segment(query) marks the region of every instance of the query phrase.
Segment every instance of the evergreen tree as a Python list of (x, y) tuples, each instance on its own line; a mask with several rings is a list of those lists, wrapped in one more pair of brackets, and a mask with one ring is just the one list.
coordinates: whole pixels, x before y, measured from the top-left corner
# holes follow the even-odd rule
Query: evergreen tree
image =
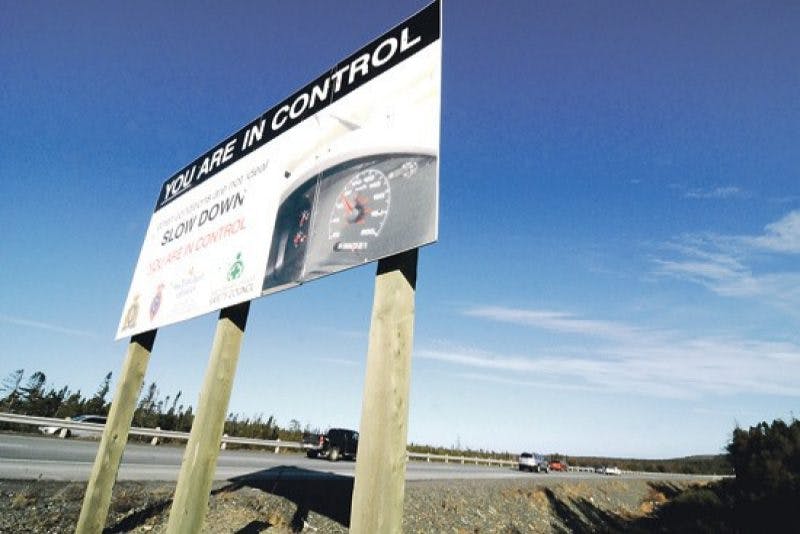
[(148, 428), (152, 428), (158, 426), (157, 415), (155, 411), (157, 404), (158, 391), (156, 383), (152, 382), (148, 388), (146, 394), (142, 397), (134, 414), (134, 426)]
[(175, 414), (176, 412), (176, 407), (180, 398), (183, 392), (179, 390), (176, 395), (169, 410), (168, 409), (168, 414), (171, 416)]
[(35, 416), (44, 415), (43, 402), (45, 391), (46, 376), (42, 371), (37, 371), (30, 376), (25, 386), (20, 388), (21, 396), (21, 407), (26, 414)]
[(86, 402), (85, 406), (85, 410), (87, 414), (107, 415), (109, 407), (109, 403), (105, 400), (110, 390), (110, 381), (112, 376), (112, 372), (108, 372), (105, 377), (98, 390), (93, 397)]
[(789, 424), (781, 420), (775, 420), (770, 424), (763, 422), (746, 430), (737, 427), (727, 448), (729, 459), (735, 470), (734, 491), (736, 523), (744, 531), (784, 531), (787, 525), (796, 524), (795, 509), (800, 499), (800, 421), (794, 420)]
[(62, 418), (71, 417), (84, 413), (84, 407), (85, 401), (83, 398), (80, 390), (73, 393), (70, 393), (66, 385), (62, 390), (64, 393), (61, 404), (56, 411), (55, 417)]
[(20, 385), (24, 376), (24, 369), (19, 369), (9, 374), (0, 385), (0, 392), (5, 394), (0, 401), (0, 407), (4, 411), (13, 412), (15, 406), (18, 402), (21, 396)]

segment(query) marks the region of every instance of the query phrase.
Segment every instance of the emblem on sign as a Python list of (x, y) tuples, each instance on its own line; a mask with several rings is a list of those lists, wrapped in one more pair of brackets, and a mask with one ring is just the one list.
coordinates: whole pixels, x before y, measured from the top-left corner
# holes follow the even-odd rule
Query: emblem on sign
[(150, 313), (150, 320), (153, 320), (157, 314), (160, 308), (162, 302), (164, 285), (163, 283), (158, 286), (156, 293), (151, 302), (149, 311)]
[(128, 329), (135, 328), (139, 310), (139, 306), (138, 299), (139, 297), (138, 294), (133, 296), (133, 301), (129, 307), (126, 313), (124, 322), (123, 329)]
[(231, 266), (228, 271), (227, 278), (228, 281), (232, 281), (238, 279), (241, 275), (244, 269), (244, 264), (241, 258), (241, 253), (237, 253), (235, 262)]

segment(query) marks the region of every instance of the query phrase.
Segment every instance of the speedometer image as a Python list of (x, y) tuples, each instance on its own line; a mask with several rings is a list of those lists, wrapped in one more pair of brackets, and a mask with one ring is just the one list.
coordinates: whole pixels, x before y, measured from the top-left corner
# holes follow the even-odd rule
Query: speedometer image
[(433, 155), (401, 153), (369, 155), (334, 164), (304, 180), (283, 200), (279, 211), (263, 288), (265, 293), (379, 259), (435, 240), (437, 212), (437, 158)]
[(388, 216), (391, 202), (391, 190), (387, 176), (378, 169), (371, 168), (358, 173), (348, 181), (336, 200), (330, 214), (328, 238), (333, 244), (333, 250), (338, 251), (362, 250), (368, 247), (367, 241), (378, 237)]
[(374, 155), (349, 161), (331, 168), (320, 177), (317, 201), (317, 222), (308, 246), (304, 276), (309, 279), (368, 262), (435, 240), (436, 221), (437, 159), (433, 155), (399, 153)]

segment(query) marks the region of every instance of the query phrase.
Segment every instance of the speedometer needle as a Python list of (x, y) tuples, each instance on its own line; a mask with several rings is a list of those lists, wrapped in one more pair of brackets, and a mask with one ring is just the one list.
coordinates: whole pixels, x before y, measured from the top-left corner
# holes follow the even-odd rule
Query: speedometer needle
[(343, 201), (348, 213), (352, 212), (353, 209), (349, 202), (348, 203), (347, 197), (343, 194), (342, 193), (341, 197)]

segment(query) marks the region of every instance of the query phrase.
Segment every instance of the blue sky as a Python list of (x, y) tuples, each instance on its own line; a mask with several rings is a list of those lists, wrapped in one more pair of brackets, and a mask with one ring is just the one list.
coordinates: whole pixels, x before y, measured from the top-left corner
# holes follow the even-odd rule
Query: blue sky
[[(510, 2), (489, 10), (480, 2), (450, 0), (444, 5), (440, 241), (420, 251), (409, 439), (415, 442), (500, 450), (650, 457), (721, 452), (734, 426), (793, 416), (800, 396), (800, 150), (800, 6), (792, 2)], [(162, 180), (347, 55), (422, 7), (426, 2), (268, 2), (106, 3), (6, 2), (0, 22), (0, 191), (2, 195), (0, 257), (0, 373), (45, 371), (51, 384), (93, 393), (108, 370), (118, 374), (127, 343), (112, 341), (142, 241)], [(253, 302), (229, 411), (321, 426), (358, 426), (375, 267), (371, 264)], [(147, 377), (166, 396), (182, 390), (184, 402), (196, 405), (217, 317), (213, 314), (159, 330)]]

